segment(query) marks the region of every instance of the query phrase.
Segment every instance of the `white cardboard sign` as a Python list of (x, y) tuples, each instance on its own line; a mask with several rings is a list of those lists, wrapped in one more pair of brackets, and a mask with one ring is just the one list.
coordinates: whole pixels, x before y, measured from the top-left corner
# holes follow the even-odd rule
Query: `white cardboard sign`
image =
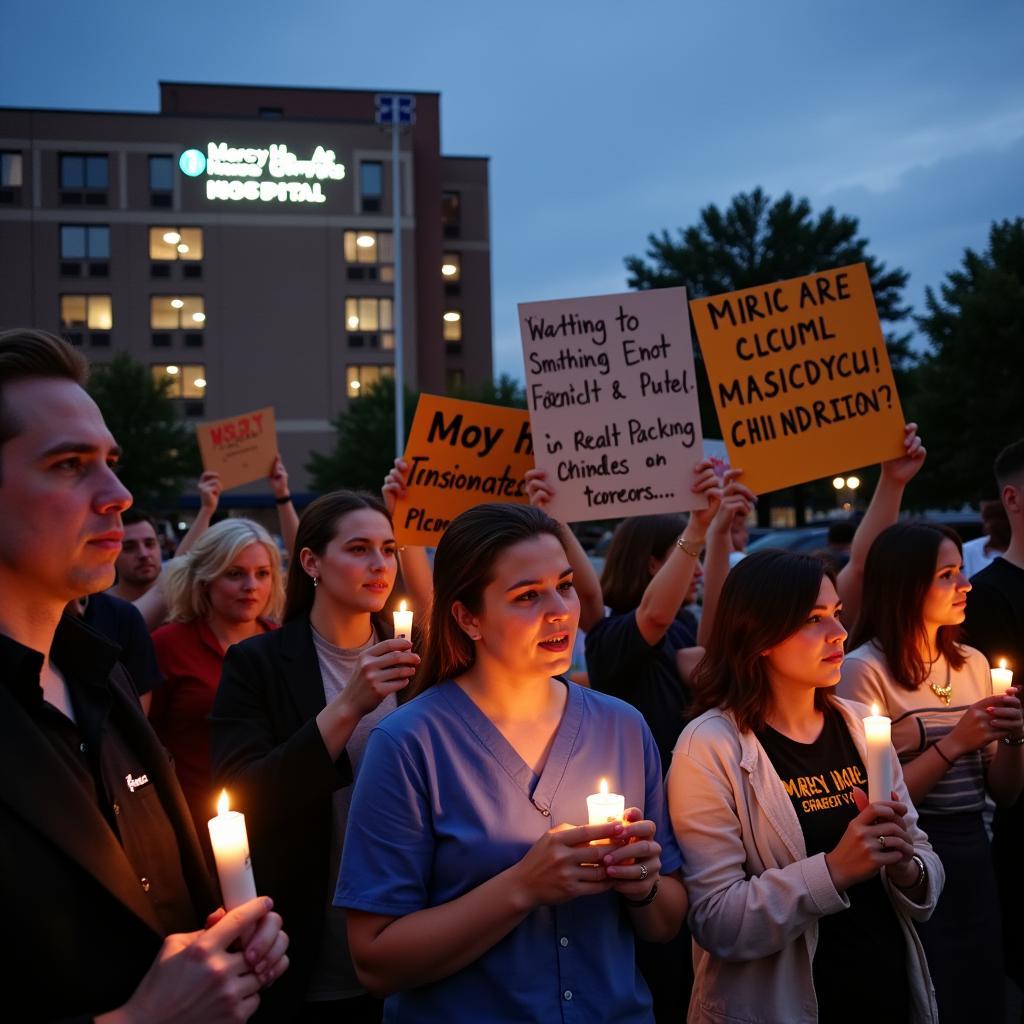
[(518, 308), (524, 355), (526, 388), (537, 467), (545, 469), (557, 495), (548, 511), (565, 523), (704, 508), (706, 503), (691, 491), (693, 466), (704, 457), (685, 288), (671, 288), (591, 297), (520, 304)]

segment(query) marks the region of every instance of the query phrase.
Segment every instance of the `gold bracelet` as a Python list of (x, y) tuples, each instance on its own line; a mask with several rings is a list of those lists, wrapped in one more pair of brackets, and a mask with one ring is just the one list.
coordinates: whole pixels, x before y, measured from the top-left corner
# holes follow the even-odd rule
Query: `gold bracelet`
[(681, 533), (675, 542), (677, 547), (692, 558), (698, 559), (703, 548), (703, 542), (687, 542)]

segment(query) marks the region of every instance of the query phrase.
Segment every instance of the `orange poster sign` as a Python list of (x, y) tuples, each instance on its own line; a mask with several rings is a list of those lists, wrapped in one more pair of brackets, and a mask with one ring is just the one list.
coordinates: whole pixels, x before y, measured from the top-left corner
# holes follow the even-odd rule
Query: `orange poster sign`
[(274, 411), (273, 407), (267, 407), (220, 420), (197, 424), (196, 433), (204, 470), (217, 472), (220, 476), (223, 489), (227, 490), (268, 476), (278, 451)]
[(459, 513), (477, 505), (490, 502), (528, 503), (522, 477), (535, 465), (528, 411), (424, 394), (420, 395), (404, 456), (408, 466), (408, 497), (397, 505), (394, 518), (395, 536), (400, 545), (435, 546), (450, 521)]
[(690, 307), (731, 465), (744, 469), (743, 483), (760, 494), (903, 455), (904, 419), (864, 263), (690, 302)]

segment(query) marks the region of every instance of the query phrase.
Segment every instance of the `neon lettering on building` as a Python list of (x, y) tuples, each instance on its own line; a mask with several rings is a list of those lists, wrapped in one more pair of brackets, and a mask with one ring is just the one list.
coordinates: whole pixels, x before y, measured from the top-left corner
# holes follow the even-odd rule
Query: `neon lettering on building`
[(190, 178), (206, 174), (206, 198), (210, 200), (298, 203), (324, 203), (327, 198), (323, 190), (325, 183), (345, 178), (345, 166), (337, 162), (334, 151), (318, 145), (309, 159), (301, 159), (284, 144), (272, 144), (265, 148), (232, 147), (225, 143), (209, 142), (204, 156), (199, 150), (187, 150), (180, 159), (179, 166)]

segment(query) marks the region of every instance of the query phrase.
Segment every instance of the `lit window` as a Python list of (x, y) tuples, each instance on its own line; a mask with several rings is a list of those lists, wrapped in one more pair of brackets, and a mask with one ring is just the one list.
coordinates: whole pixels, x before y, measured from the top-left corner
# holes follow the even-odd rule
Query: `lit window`
[(447, 283), (453, 283), (461, 281), (461, 256), (457, 253), (443, 253), (441, 271), (443, 280)]
[(194, 227), (166, 226), (157, 226), (149, 228), (149, 258), (154, 261), (172, 261), (176, 260), (193, 261), (202, 260), (204, 255), (203, 238), (203, 229)]
[(149, 180), (150, 190), (154, 192), (168, 192), (173, 190), (173, 158), (168, 155), (155, 155), (149, 157)]
[(104, 155), (62, 154), (60, 158), (60, 187), (66, 190), (106, 190), (109, 184), (108, 167), (108, 157)]
[(447, 388), (448, 393), (457, 395), (463, 392), (465, 388), (465, 378), (463, 369), (454, 368), (448, 370), (446, 374)]
[(441, 219), (444, 237), (458, 237), (461, 229), (461, 197), (459, 192), (447, 191), (442, 193)]
[(204, 399), (207, 386), (205, 366), (197, 364), (158, 364), (151, 367), (154, 382), (159, 386), (162, 382), (166, 382), (166, 395), (171, 398)]
[(21, 187), (23, 183), (23, 155), (19, 152), (0, 152), (0, 187), (9, 188)]
[(161, 331), (181, 329), (190, 330), (204, 330), (206, 321), (204, 296), (189, 295), (173, 296), (160, 295), (162, 296), (151, 296), (151, 310), (150, 321), (152, 330)]
[(344, 231), (344, 254), (347, 263), (357, 265), (379, 265), (377, 280), (391, 282), (394, 278), (394, 264), (393, 236), (391, 232), (366, 230), (354, 231)]
[(345, 329), (349, 334), (370, 335), (379, 335), (376, 342), (381, 348), (394, 348), (394, 342), (391, 299), (380, 299), (367, 296), (345, 298)]
[(447, 342), (460, 342), (462, 339), (462, 317), (461, 312), (454, 310), (447, 310), (443, 315), (443, 339)]
[(363, 209), (369, 211), (376, 211), (380, 209), (381, 200), (383, 192), (383, 164), (378, 161), (363, 161), (360, 165), (360, 193)]
[(110, 251), (110, 230), (108, 226), (92, 225), (62, 225), (60, 229), (60, 254), (62, 260), (108, 260)]
[(364, 365), (349, 365), (346, 369), (346, 388), (349, 398), (358, 398), (364, 393), (366, 389), (378, 383), (383, 378), (393, 379), (394, 369), (389, 365), (362, 364)]
[(110, 295), (79, 295), (64, 295), (60, 296), (61, 323), (63, 329), (76, 329), (87, 328), (91, 330), (107, 331), (112, 329), (112, 301)]

